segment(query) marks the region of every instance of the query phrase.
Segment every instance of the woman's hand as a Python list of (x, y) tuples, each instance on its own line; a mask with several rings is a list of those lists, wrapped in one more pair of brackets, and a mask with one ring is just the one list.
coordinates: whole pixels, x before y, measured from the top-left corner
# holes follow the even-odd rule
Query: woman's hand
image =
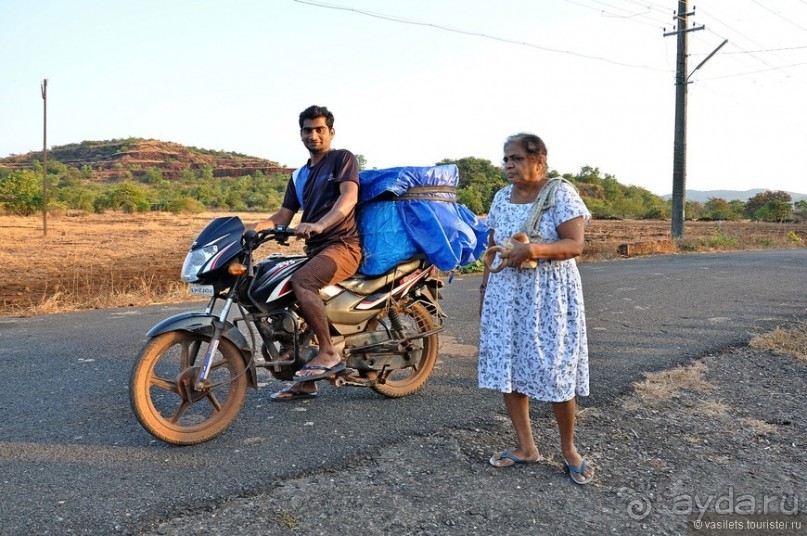
[(534, 261), (532, 255), (531, 246), (529, 243), (525, 243), (513, 241), (512, 246), (500, 252), (500, 256), (502, 259), (507, 261), (509, 266), (515, 267), (520, 269), (527, 263)]

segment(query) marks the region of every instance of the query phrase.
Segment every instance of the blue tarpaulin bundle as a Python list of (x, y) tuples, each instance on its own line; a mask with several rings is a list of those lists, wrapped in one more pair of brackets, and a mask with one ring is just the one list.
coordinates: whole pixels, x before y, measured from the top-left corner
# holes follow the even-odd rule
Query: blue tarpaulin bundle
[(368, 275), (381, 275), (420, 252), (441, 270), (451, 270), (479, 259), (486, 247), (488, 226), (464, 206), (456, 202), (454, 191), (460, 178), (456, 164), (429, 167), (401, 167), (378, 170), (365, 170), (360, 173), (360, 191), (357, 217), (362, 243), (363, 257), (359, 272)]

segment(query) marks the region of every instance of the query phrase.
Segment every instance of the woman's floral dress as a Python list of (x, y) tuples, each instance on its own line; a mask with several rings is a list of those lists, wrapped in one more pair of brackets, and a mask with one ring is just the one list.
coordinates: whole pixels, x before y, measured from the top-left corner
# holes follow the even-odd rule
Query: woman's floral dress
[[(560, 402), (589, 394), (588, 352), (582, 284), (575, 259), (562, 261), (540, 261), (536, 269), (505, 268), (500, 273), (490, 273), (481, 316), (478, 373), (480, 387), (497, 390), (506, 393), (517, 392), (541, 401)], [(559, 239), (557, 228), (562, 223), (582, 215), (588, 223), (591, 215), (574, 187), (562, 181), (555, 194), (555, 206), (544, 210), (538, 227), (545, 242), (553, 242)], [(488, 218), (496, 244), (501, 245), (514, 234), (522, 230), (522, 225), (529, 216), (532, 204), (512, 204), (510, 200), (511, 184), (495, 194)]]

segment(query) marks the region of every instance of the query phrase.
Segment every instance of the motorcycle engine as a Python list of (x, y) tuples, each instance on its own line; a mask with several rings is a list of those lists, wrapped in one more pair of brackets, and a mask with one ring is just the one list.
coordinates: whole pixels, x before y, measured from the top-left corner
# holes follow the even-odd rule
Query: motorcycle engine
[[(274, 318), (259, 327), (259, 331), (269, 328), (271, 332), (270, 337), (264, 337), (264, 343), (261, 348), (263, 356), (267, 363), (267, 369), (275, 378), (285, 381), (291, 381), (295, 373), (300, 369), (317, 354), (318, 348), (310, 346), (312, 336), (303, 320), (296, 313), (291, 313), (297, 321), (297, 327), (301, 334), (299, 341), (299, 353), (296, 360), (292, 364), (282, 365), (269, 365), (274, 361), (287, 361), (291, 359), (294, 351), (294, 341), (296, 334), (295, 323), (290, 314)], [(271, 340), (275, 351), (273, 352), (267, 347), (266, 340)]]

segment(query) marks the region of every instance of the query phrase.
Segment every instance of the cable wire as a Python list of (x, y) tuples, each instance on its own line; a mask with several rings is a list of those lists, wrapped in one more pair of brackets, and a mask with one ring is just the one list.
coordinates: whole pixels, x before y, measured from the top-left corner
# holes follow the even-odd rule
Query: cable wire
[(766, 10), (774, 14), (780, 18), (800, 29), (803, 31), (807, 32), (807, 29), (800, 25), (785, 17), (780, 13), (768, 7), (756, 0), (751, 0), (756, 4)]
[(506, 43), (518, 45), (554, 53), (565, 54), (582, 58), (600, 61), (624, 67), (637, 68), (662, 72), (666, 72), (669, 70), (642, 65), (630, 64), (609, 59), (604, 57), (585, 54), (567, 50), (556, 49), (527, 42), (514, 40), (477, 32), (468, 31), (431, 23), (402, 18), (384, 14), (371, 12), (355, 8), (310, 0), (292, 0), (295, 2), (323, 8), (353, 12), (372, 17), (394, 22), (429, 27), (450, 32), (466, 35), (485, 38)]

